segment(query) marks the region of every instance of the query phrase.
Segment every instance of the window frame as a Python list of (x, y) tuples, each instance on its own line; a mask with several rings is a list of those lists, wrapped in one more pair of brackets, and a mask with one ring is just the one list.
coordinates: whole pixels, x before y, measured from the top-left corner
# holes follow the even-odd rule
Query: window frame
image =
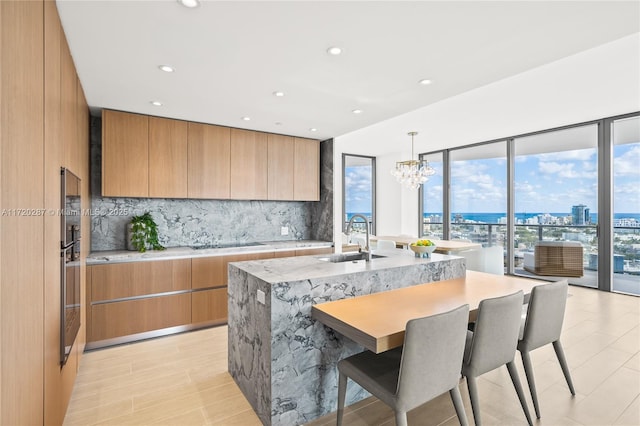
[(341, 228), (343, 233), (346, 232), (347, 223), (345, 219), (347, 214), (346, 207), (346, 157), (357, 157), (371, 160), (372, 175), (371, 182), (372, 205), (371, 220), (369, 232), (375, 236), (376, 230), (376, 157), (358, 154), (342, 153), (342, 209)]

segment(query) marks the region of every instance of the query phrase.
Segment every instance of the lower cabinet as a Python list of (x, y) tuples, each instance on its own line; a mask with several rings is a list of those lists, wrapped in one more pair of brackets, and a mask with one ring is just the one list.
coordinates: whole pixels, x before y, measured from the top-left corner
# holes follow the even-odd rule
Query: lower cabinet
[(228, 313), (227, 294), (227, 287), (222, 287), (214, 289), (198, 291), (191, 293), (191, 322), (195, 324), (205, 322), (213, 322), (226, 323)]
[(181, 325), (191, 324), (192, 304), (191, 294), (185, 293), (175, 295), (152, 297), (143, 299), (97, 304), (92, 307), (92, 340), (97, 341), (114, 338)]
[(332, 253), (332, 247), (235, 254), (220, 256), (200, 257), (189, 259), (160, 260), (124, 263), (90, 265), (87, 269), (87, 340), (89, 349), (153, 336), (140, 334), (154, 331), (158, 335), (176, 332), (170, 327), (183, 326), (182, 330), (224, 324), (228, 317), (227, 272), (229, 262)]

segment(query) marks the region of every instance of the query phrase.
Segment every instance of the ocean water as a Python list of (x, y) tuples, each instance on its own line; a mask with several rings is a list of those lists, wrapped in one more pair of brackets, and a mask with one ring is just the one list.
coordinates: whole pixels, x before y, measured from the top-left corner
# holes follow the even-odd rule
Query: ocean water
[[(452, 222), (457, 214), (461, 215), (464, 220), (470, 220), (481, 223), (498, 223), (500, 219), (506, 217), (506, 213), (452, 213)], [(640, 213), (614, 213), (614, 219), (634, 218), (640, 222)], [(546, 214), (547, 213), (516, 213), (515, 215), (516, 219), (524, 221), (529, 218), (531, 218)], [(370, 218), (372, 213), (360, 212), (347, 212), (346, 217), (347, 222), (355, 214), (362, 214)], [(557, 217), (564, 217), (572, 215), (566, 212), (564, 213), (548, 213), (552, 216)], [(597, 213), (591, 213), (590, 215), (592, 224), (597, 223), (598, 217)], [(441, 215), (441, 213), (424, 213), (423, 216), (428, 217), (432, 215)]]

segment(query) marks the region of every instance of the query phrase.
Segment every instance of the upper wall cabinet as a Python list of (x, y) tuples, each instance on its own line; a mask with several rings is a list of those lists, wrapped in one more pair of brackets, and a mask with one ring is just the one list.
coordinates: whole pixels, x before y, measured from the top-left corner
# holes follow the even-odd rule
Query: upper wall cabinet
[(148, 141), (149, 117), (145, 115), (133, 114), (114, 111), (104, 110), (102, 124), (102, 195), (119, 197), (123, 196), (136, 197), (149, 197), (149, 146)]
[(188, 167), (187, 152), (187, 138), (188, 122), (156, 117), (149, 117), (149, 197), (168, 198), (187, 198), (187, 171)]
[(231, 129), (231, 180), (230, 195), (232, 199), (257, 200), (265, 200), (268, 196), (268, 161), (267, 134), (259, 132), (237, 129)]
[(318, 201), (320, 194), (319, 186), (320, 160), (319, 142), (315, 140), (298, 138), (295, 138), (294, 165), (294, 200), (307, 201)]
[(319, 182), (320, 154), (318, 141), (293, 137), (225, 127), (108, 110), (104, 110), (102, 124), (102, 196), (213, 199), (319, 201)]
[(188, 127), (188, 198), (226, 199), (230, 198), (230, 143), (231, 133), (230, 128), (189, 122)]
[(269, 134), (267, 138), (268, 142), (268, 200), (293, 200), (294, 190), (294, 161), (295, 141), (293, 137), (285, 136), (281, 135)]

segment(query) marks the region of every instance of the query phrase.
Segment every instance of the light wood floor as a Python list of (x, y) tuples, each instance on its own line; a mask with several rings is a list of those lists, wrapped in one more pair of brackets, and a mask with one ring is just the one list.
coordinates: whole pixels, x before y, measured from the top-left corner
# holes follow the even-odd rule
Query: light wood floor
[[(246, 400), (227, 372), (227, 327), (218, 327), (84, 354), (64, 425), (134, 425), (153, 424), (176, 425), (260, 425), (259, 421)], [(571, 286), (562, 340), (577, 393), (575, 398), (571, 397), (551, 347), (540, 348), (532, 354), (542, 416), (537, 425), (640, 425), (640, 298), (602, 292)], [(483, 423), (489, 425), (527, 425), (505, 367), (480, 377), (479, 388)], [(377, 399), (369, 398), (346, 409), (345, 425), (394, 425), (393, 412)], [(409, 425), (458, 425), (448, 394), (414, 410), (409, 415)], [(470, 422), (472, 417), (465, 383), (462, 379), (460, 386)], [(330, 414), (311, 423), (313, 425), (335, 424), (335, 414)], [(527, 382), (518, 359), (523, 385)]]

